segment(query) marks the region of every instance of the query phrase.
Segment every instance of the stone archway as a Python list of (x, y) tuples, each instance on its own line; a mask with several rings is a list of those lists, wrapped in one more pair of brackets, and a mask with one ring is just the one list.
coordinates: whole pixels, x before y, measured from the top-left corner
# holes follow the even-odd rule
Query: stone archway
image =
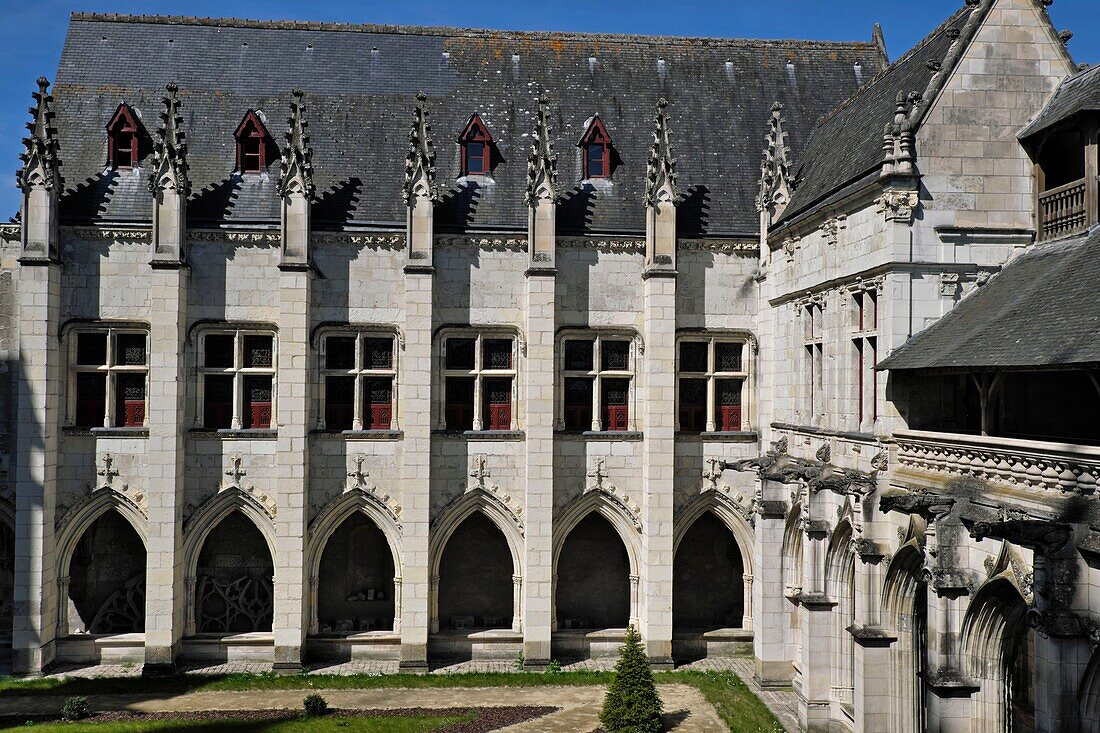
[(633, 603), (631, 565), (627, 549), (619, 533), (605, 517), (594, 510), (578, 522), (565, 538), (557, 558), (555, 591), (557, 627), (561, 629), (594, 629), (625, 628), (630, 621)]
[(508, 541), (501, 529), (481, 511), (473, 511), (450, 533), (439, 557), (436, 599), (437, 603), (433, 629), (461, 630), (477, 628), (513, 628), (514, 617), (519, 615), (516, 606), (516, 580), (518, 573)]
[(988, 580), (974, 596), (963, 619), (962, 634), (966, 673), (980, 684), (975, 698), (972, 718), (975, 722), (975, 733), (1022, 733), (1034, 728), (1034, 632), (1026, 622), (1028, 605), (1015, 580), (1014, 572), (1010, 570)]
[(891, 701), (891, 730), (895, 733), (918, 733), (925, 729), (926, 700), (923, 678), (928, 671), (927, 632), (927, 585), (921, 575), (924, 562), (923, 549), (916, 538), (901, 546), (891, 560), (887, 570), (882, 593), (882, 605), (887, 621), (898, 639), (891, 647), (890, 656), (892, 670), (890, 695)]
[(10, 640), (13, 630), (14, 561), (15, 557), (15, 541), (13, 528), (0, 516), (0, 640), (4, 640), (5, 645)]
[(268, 542), (263, 533), (240, 509), (230, 512), (210, 530), (203, 541), (196, 561), (194, 601), (194, 632), (201, 633), (270, 632), (272, 628), (274, 563)]
[(67, 633), (114, 634), (144, 632), (145, 617), (146, 549), (143, 540), (130, 523), (115, 510), (108, 510), (95, 519), (83, 532), (68, 561), (67, 591), (61, 599), (65, 604), (61, 629)]
[[(802, 592), (804, 570), (803, 566), (804, 534), (801, 525), (801, 504), (795, 504), (791, 509), (785, 522), (781, 551), (781, 571), (784, 597), (789, 598)], [(785, 603), (784, 608), (790, 621), (785, 624), (786, 630), (784, 639), (787, 650), (787, 658), (792, 661), (796, 670), (802, 669), (801, 617), (798, 606), (792, 603)]]
[(316, 593), (318, 633), (345, 634), (366, 631), (393, 630), (395, 618), (395, 561), (387, 538), (380, 528), (362, 512), (354, 512), (344, 519), (327, 540), (319, 562)]
[(723, 628), (737, 628), (742, 626), (746, 599), (744, 590), (745, 562), (738, 543), (728, 528), (713, 512), (707, 511), (693, 522), (679, 543), (675, 553), (673, 575), (673, 631), (690, 630), (708, 631)]
[(1100, 650), (1093, 652), (1091, 660), (1084, 674), (1079, 692), (1080, 707), (1079, 718), (1083, 727), (1082, 733), (1100, 733)]
[(854, 704), (855, 672), (855, 654), (854, 639), (847, 629), (854, 624), (855, 596), (854, 558), (852, 550), (852, 526), (845, 518), (832, 533), (826, 557), (826, 578), (828, 595), (838, 604), (833, 610), (832, 637), (832, 697), (839, 705), (851, 712)]

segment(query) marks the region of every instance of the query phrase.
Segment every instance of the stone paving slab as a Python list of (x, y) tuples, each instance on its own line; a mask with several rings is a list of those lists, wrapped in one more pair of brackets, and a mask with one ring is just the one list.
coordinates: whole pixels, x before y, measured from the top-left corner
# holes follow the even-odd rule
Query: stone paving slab
[[(512, 733), (584, 733), (598, 727), (604, 692), (603, 686), (548, 686), (532, 688), (434, 688), (412, 689), (390, 688), (362, 690), (321, 690), (330, 705), (337, 708), (355, 709), (416, 707), (433, 708), (514, 706), (554, 706), (561, 709), (551, 715), (502, 729)], [(92, 710), (121, 710), (151, 712), (248, 710), (260, 705), (266, 709), (299, 709), (308, 690), (280, 690), (258, 692), (199, 692), (165, 696), (133, 695), (95, 695), (88, 697)], [(698, 690), (687, 684), (659, 685), (659, 692), (665, 705), (670, 729), (682, 733), (723, 733), (726, 729), (717, 713)], [(61, 696), (0, 697), (0, 716), (35, 714), (57, 714), (64, 702)]]

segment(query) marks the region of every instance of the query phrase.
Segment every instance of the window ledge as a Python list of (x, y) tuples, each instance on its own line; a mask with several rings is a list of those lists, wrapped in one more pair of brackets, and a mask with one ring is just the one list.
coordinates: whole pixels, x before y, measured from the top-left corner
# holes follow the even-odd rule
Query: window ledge
[(149, 434), (148, 428), (144, 427), (113, 427), (109, 428), (99, 427), (89, 427), (67, 426), (62, 428), (62, 434), (66, 436), (77, 437), (113, 437), (146, 438)]
[(218, 429), (214, 430), (202, 428), (195, 428), (190, 432), (199, 436), (227, 440), (264, 440), (277, 438), (277, 429)]
[(335, 437), (342, 437), (347, 440), (351, 441), (392, 440), (403, 440), (404, 432), (400, 430), (346, 430), (332, 435)]
[(643, 433), (639, 431), (559, 431), (558, 435), (575, 436), (590, 440), (613, 441), (640, 441), (643, 437)]
[(525, 440), (525, 432), (520, 430), (483, 430), (479, 431), (469, 430), (465, 431), (447, 430), (436, 430), (434, 434), (456, 437), (462, 437), (468, 439), (494, 441), (520, 441)]
[(712, 442), (756, 442), (759, 437), (757, 431), (714, 431), (710, 432), (705, 431), (701, 432), (677, 432), (677, 438), (695, 439)]

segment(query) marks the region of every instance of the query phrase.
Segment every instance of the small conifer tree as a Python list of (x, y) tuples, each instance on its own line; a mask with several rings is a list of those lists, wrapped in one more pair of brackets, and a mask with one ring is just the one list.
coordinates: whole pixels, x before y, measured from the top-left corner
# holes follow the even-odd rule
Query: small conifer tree
[(630, 625), (606, 695), (599, 719), (607, 733), (660, 733), (663, 729), (661, 718), (662, 706), (648, 661), (642, 646), (639, 633)]

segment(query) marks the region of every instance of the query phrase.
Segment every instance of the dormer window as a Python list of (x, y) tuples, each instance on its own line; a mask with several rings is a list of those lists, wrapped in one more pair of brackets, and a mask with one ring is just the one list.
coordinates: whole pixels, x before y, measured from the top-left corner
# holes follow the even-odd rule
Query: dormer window
[(492, 138), (480, 116), (474, 113), (459, 139), (459, 143), (461, 147), (461, 176), (480, 175), (486, 175), (490, 173)]
[(111, 168), (124, 170), (134, 168), (139, 160), (138, 124), (133, 110), (127, 104), (120, 104), (107, 126), (108, 152), (108, 164)]
[(269, 161), (269, 146), (271, 138), (262, 122), (254, 111), (249, 110), (235, 132), (236, 144), (236, 162), (237, 170), (242, 173), (259, 173), (265, 170)]
[(596, 116), (589, 125), (587, 130), (581, 140), (581, 145), (583, 153), (584, 175), (585, 179), (604, 178), (609, 178), (611, 169), (610, 163), (611, 155), (611, 139), (600, 118)]

